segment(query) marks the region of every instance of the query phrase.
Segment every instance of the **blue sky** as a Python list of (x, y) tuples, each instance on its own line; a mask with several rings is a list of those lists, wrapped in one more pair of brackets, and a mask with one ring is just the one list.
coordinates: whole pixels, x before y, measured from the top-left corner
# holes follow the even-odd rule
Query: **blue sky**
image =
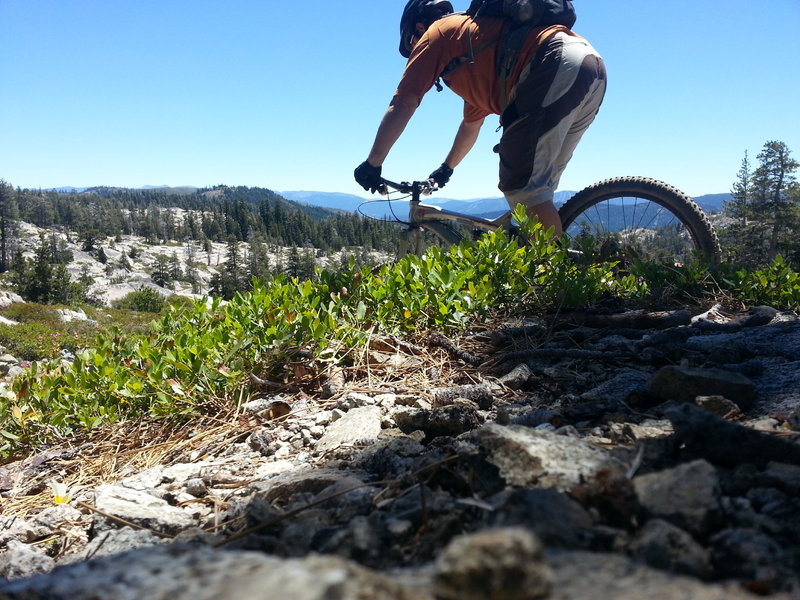
[[(398, 51), (398, 19), (406, 0), (135, 0), (0, 0), (0, 178), (18, 187), (186, 185), (247, 185), (278, 190), (313, 190), (367, 195), (352, 179), (353, 168), (366, 157), (377, 127), (405, 63)], [(800, 159), (800, 0), (720, 0), (655, 2), (639, 0), (575, 0), (579, 18), (574, 30), (588, 38), (606, 59), (610, 86), (603, 107), (562, 178), (561, 190), (576, 190), (605, 177), (643, 175), (665, 180), (693, 196), (729, 191), (747, 149), (753, 161), (766, 140), (783, 140)], [(424, 177), (443, 161), (461, 117), (461, 101), (447, 90), (439, 94), (431, 90), (383, 168), (387, 177), (405, 180)], [(462, 199), (496, 196), (497, 165), (491, 149), (498, 139), (495, 118), (488, 118), (473, 153), (460, 166), (442, 195)], [(454, 0), (456, 10), (465, 10), (468, 0)]]

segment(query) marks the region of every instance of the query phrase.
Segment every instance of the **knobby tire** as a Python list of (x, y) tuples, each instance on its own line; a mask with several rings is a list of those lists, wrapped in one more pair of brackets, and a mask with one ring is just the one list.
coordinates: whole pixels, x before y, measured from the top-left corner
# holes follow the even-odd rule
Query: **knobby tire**
[(601, 181), (578, 192), (558, 210), (565, 231), (583, 215), (600, 203), (610, 200), (626, 198), (635, 198), (655, 203), (667, 210), (685, 227), (691, 238), (695, 249), (706, 259), (715, 263), (719, 261), (721, 252), (718, 238), (706, 215), (695, 201), (673, 186), (657, 180), (641, 177), (619, 177)]

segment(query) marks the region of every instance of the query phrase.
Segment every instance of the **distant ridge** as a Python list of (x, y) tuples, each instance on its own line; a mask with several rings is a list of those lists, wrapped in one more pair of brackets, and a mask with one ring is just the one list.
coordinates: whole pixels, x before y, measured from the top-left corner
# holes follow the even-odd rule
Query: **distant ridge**
[(278, 193), (283, 197), (295, 202), (321, 207), (343, 210), (353, 212), (357, 211), (360, 206), (370, 200), (355, 195), (343, 193), (331, 192), (299, 191), (283, 191)]
[(191, 194), (196, 192), (199, 188), (195, 186), (173, 186), (161, 185), (157, 186), (151, 185), (145, 185), (138, 188), (126, 188), (119, 186), (90, 186), (84, 187), (66, 186), (62, 186), (54, 188), (50, 188), (46, 191), (52, 191), (62, 193), (81, 193), (94, 190), (109, 189), (129, 189), (141, 191), (148, 191), (152, 190), (159, 191), (164, 191), (165, 193), (184, 194)]
[[(354, 212), (360, 211), (366, 214), (376, 214), (377, 208), (386, 197), (377, 195), (367, 198), (345, 193), (312, 191), (284, 191), (276, 193), (284, 198), (293, 202), (315, 207)], [(507, 209), (506, 200), (501, 197), (480, 198), (468, 200), (452, 199), (436, 196), (429, 201), (452, 211), (473, 215), (493, 217), (504, 213)], [(729, 202), (732, 197), (730, 193), (698, 195), (694, 199), (705, 212), (718, 212), (722, 210), (725, 202)], [(139, 188), (131, 188), (144, 191), (162, 191), (169, 194), (181, 195), (194, 193), (200, 188), (193, 186), (162, 186), (146, 185)], [(63, 193), (80, 193), (97, 190), (108, 189), (112, 186), (77, 187), (63, 186), (48, 190)], [(577, 192), (571, 191), (558, 191), (555, 197), (556, 206), (560, 206)], [(373, 208), (368, 205), (374, 203)]]

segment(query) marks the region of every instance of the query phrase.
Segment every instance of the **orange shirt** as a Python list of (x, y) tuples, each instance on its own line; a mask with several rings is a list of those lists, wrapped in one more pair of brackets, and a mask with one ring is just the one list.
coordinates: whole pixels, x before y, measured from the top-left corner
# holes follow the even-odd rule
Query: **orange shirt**
[[(471, 31), (474, 64), (464, 63), (445, 78), (445, 83), (465, 101), (464, 115), (465, 121), (477, 121), (490, 114), (501, 114), (505, 108), (502, 104), (501, 82), (496, 73), (495, 65), (497, 44), (493, 43), (478, 52), (481, 45), (499, 39), (507, 20), (501, 18), (483, 17), (476, 19), (464, 14), (453, 14), (435, 21), (415, 46), (409, 59), (395, 95), (413, 97), (418, 103), (434, 84), (440, 74), (452, 60), (468, 54), (468, 40), (467, 31)], [(567, 27), (557, 25), (532, 29), (521, 49), (514, 73), (508, 83), (510, 90), (515, 86), (521, 73), (544, 40), (560, 30), (575, 36)]]

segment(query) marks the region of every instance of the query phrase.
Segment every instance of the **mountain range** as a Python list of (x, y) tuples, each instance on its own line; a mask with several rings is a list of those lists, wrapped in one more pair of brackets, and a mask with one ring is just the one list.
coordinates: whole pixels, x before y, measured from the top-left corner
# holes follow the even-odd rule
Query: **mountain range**
[[(287, 200), (300, 204), (349, 212), (358, 212), (373, 217), (382, 217), (392, 212), (385, 196), (377, 195), (368, 198), (346, 193), (314, 191), (283, 191), (277, 193)], [(465, 200), (451, 199), (437, 196), (429, 202), (455, 212), (489, 218), (493, 218), (502, 214), (509, 209), (504, 197), (490, 197)], [(725, 202), (731, 199), (731, 193), (704, 194), (693, 199), (707, 214), (721, 211)], [(179, 195), (192, 193), (199, 188), (191, 186), (183, 186), (177, 187), (148, 185), (138, 189), (147, 190), (158, 190)], [(575, 194), (575, 191), (558, 191), (555, 196), (555, 206), (560, 206)], [(53, 190), (61, 192), (83, 192), (100, 188), (78, 188), (70, 186), (62, 186)]]
[[(358, 211), (371, 216), (378, 216), (387, 210), (378, 208), (386, 204), (386, 197), (377, 195), (371, 198), (365, 198), (350, 194), (307, 191), (283, 191), (278, 193), (285, 198), (300, 203), (347, 211)], [(431, 203), (455, 212), (492, 218), (504, 213), (509, 209), (504, 197), (479, 198), (470, 200), (449, 199), (437, 196)], [(708, 194), (693, 198), (703, 210), (708, 213), (719, 212), (723, 207), (724, 202), (731, 200), (731, 196), (728, 192), (721, 194)], [(555, 205), (560, 206), (575, 194), (575, 191), (558, 191), (555, 196)]]

